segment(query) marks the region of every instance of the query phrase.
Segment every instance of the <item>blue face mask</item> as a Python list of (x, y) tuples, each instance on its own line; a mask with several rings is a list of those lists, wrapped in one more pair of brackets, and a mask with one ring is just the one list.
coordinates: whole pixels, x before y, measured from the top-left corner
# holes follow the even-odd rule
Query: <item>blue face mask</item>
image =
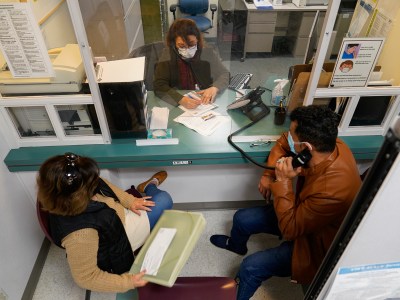
[(295, 149), (295, 143), (289, 131), (288, 134), (288, 142), (291, 152), (295, 153), (296, 155), (297, 153)]

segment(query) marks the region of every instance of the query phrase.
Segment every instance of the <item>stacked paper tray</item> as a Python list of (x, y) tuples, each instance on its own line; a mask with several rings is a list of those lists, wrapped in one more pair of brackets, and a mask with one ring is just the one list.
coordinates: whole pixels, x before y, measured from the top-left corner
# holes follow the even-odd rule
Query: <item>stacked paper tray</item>
[(253, 0), (253, 3), (257, 9), (273, 9), (272, 3), (268, 0)]
[(149, 237), (141, 249), (132, 266), (130, 272), (134, 274), (140, 272), (141, 267), (146, 253), (151, 244), (158, 232), (160, 228), (176, 228), (177, 231), (161, 263), (160, 267), (156, 276), (146, 275), (145, 274), (144, 279), (150, 282), (169, 287), (173, 286), (180, 272), (190, 256), (199, 238), (205, 227), (206, 222), (202, 214), (198, 213), (173, 210), (166, 210), (162, 215), (152, 231)]

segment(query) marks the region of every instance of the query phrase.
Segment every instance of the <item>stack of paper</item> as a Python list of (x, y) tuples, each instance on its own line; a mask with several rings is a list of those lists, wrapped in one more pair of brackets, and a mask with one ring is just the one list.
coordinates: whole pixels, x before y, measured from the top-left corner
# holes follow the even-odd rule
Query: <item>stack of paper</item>
[(253, 2), (257, 9), (273, 9), (272, 3), (268, 0), (254, 0)]
[(230, 121), (230, 117), (222, 115), (214, 111), (206, 111), (200, 115), (194, 116), (189, 112), (186, 112), (174, 119), (174, 121), (182, 124), (189, 128), (194, 130), (202, 135), (207, 136), (211, 135), (219, 126), (225, 123)]

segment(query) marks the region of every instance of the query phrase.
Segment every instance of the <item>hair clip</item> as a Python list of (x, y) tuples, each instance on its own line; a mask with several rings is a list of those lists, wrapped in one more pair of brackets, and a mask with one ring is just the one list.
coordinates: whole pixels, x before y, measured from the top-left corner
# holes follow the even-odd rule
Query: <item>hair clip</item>
[(66, 182), (68, 186), (70, 186), (74, 184), (74, 180), (78, 177), (78, 170), (76, 166), (75, 167), (75, 163), (79, 158), (79, 156), (73, 153), (67, 152), (69, 153), (65, 153), (64, 157), (65, 157), (67, 161), (66, 170), (64, 177), (66, 178)]

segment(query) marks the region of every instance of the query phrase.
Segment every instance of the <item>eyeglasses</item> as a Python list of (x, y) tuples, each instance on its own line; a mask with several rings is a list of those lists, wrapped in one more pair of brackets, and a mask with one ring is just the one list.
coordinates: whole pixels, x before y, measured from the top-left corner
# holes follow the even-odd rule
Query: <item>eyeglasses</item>
[(72, 186), (73, 185), (75, 180), (78, 178), (78, 170), (75, 164), (75, 163), (79, 158), (79, 156), (73, 153), (67, 152), (69, 153), (65, 153), (64, 156), (67, 162), (66, 167), (66, 171), (64, 175), (65, 178), (68, 186)]

